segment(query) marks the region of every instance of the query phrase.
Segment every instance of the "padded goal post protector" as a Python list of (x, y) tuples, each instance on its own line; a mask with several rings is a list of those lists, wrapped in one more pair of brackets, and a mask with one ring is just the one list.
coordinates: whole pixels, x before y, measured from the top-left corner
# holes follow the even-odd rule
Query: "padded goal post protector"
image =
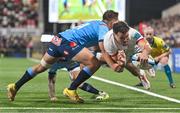
[(173, 48), (172, 51), (173, 67), (174, 72), (180, 73), (180, 48)]
[(51, 42), (52, 38), (53, 40), (54, 35), (44, 34), (41, 35), (41, 40), (39, 41), (44, 42)]

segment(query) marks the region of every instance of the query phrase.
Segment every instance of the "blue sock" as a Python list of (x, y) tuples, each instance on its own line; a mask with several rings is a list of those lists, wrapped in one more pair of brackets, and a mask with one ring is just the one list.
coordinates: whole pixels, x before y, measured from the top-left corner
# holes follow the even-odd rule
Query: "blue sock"
[(91, 85), (87, 83), (83, 83), (79, 88), (87, 92), (89, 92), (95, 94), (99, 94), (99, 90), (98, 90)]
[(88, 67), (84, 67), (80, 72), (78, 76), (71, 84), (69, 88), (71, 90), (75, 90), (79, 87), (78, 86), (91, 77), (92, 74), (89, 68)]
[(26, 70), (26, 71), (22, 77), (15, 83), (16, 87), (16, 91), (18, 91), (21, 86), (30, 80), (36, 75), (33, 71), (32, 68), (28, 68), (28, 70)]
[(173, 80), (170, 67), (168, 66), (170, 65), (165, 65), (164, 68), (166, 75), (170, 84), (174, 83)]

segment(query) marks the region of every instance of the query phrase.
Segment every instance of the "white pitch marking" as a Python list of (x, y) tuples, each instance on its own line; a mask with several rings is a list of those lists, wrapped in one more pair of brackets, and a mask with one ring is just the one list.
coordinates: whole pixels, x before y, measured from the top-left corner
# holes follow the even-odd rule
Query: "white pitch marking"
[[(132, 90), (146, 94), (152, 96), (160, 98), (166, 100), (177, 103), (180, 103), (180, 100), (165, 96), (161, 95), (148, 91), (140, 89), (130, 86), (116, 82), (112, 81), (102, 78), (95, 76), (90, 77), (93, 78), (93, 79), (101, 81), (107, 83), (122, 87)], [(39, 62), (39, 60), (31, 59), (30, 60), (32, 61)]]
[(123, 87), (129, 89), (139, 92), (149, 95), (160, 98), (166, 100), (173, 102), (180, 103), (180, 100), (172, 98), (165, 96), (160, 95), (152, 92), (140, 89), (133, 87), (127, 85), (112, 81), (102, 78), (96, 76), (92, 76), (92, 78), (106, 83), (113, 84), (114, 85)]
[(110, 108), (67, 108), (53, 107), (0, 107), (1, 110), (15, 110), (22, 109), (26, 110), (30, 109), (41, 110), (52, 110), (50, 109), (55, 110), (107, 110), (111, 109), (118, 110), (122, 110), (120, 109), (125, 110), (131, 109), (138, 110), (173, 110), (171, 109), (176, 110), (180, 110), (180, 108), (112, 108), (114, 107)]

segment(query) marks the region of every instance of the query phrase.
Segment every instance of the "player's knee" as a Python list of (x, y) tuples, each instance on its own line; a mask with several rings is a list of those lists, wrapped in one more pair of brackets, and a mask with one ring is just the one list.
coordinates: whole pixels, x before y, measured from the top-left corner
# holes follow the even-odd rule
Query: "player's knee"
[(51, 64), (47, 63), (43, 58), (40, 63), (42, 67), (47, 68), (47, 69), (51, 67)]
[(53, 79), (56, 75), (56, 73), (54, 72), (48, 72), (48, 77), (49, 79)]
[(81, 67), (77, 67), (71, 70), (69, 70), (70, 79), (73, 81), (76, 79), (81, 69), (79, 68)]
[(163, 57), (160, 61), (161, 64), (164, 65), (168, 64), (168, 62), (169, 58), (167, 57)]
[(94, 67), (100, 67), (100, 63), (98, 59), (94, 57), (93, 57), (90, 62), (90, 64)]
[(36, 65), (32, 67), (35, 74), (36, 73), (37, 74), (45, 71), (47, 68), (44, 68), (41, 64), (37, 64), (39, 65)]

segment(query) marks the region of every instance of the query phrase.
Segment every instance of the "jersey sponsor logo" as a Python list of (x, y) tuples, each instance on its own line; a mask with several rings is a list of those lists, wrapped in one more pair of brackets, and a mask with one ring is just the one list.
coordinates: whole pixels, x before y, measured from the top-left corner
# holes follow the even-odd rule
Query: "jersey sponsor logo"
[(62, 41), (62, 39), (57, 36), (54, 36), (51, 41), (51, 43), (52, 43), (57, 46), (60, 46)]
[(69, 45), (69, 46), (73, 48), (74, 47), (78, 45), (74, 42), (70, 42)]
[(53, 51), (53, 49), (49, 48), (50, 51)]

